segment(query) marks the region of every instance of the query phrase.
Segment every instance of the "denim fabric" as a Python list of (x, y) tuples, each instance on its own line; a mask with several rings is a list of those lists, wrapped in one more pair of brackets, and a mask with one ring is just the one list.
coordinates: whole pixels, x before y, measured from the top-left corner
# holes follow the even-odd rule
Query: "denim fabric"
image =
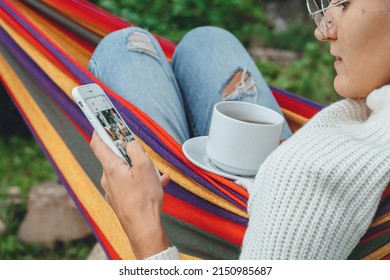
[[(261, 104), (281, 113), (280, 109), (271, 92), (255, 64), (241, 43), (228, 31), (214, 27), (200, 27), (188, 32), (177, 46), (171, 63), (168, 62), (156, 39), (145, 30), (140, 28), (131, 27), (114, 32), (105, 37), (98, 45), (90, 61), (89, 70), (106, 85), (141, 109), (161, 126), (181, 144), (191, 137), (207, 135), (214, 103), (224, 100), (237, 100), (254, 103)], [(226, 98), (222, 97), (222, 93), (236, 71), (243, 71), (253, 79), (256, 90), (252, 89), (246, 91), (240, 90)], [(282, 133), (282, 140), (287, 138), (292, 134), (286, 123)]]

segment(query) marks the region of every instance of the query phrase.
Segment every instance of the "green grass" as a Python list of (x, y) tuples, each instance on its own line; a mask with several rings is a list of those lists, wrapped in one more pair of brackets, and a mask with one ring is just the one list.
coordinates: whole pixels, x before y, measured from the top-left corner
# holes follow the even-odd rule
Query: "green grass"
[[(6, 190), (7, 187), (12, 186), (19, 186), (22, 190), (22, 194), (25, 195), (30, 187), (45, 180), (56, 180), (57, 177), (50, 164), (44, 156), (40, 148), (34, 139), (31, 138), (27, 139), (23, 139), (15, 136), (10, 138), (0, 138), (0, 154), (2, 155), (0, 161), (0, 186), (2, 190)], [(1, 195), (5, 195), (2, 191)]]
[[(45, 157), (40, 148), (35, 140), (31, 138), (25, 139), (17, 137), (6, 138), (2, 137), (0, 141), (0, 216), (7, 226), (7, 232), (0, 237), (0, 259), (85, 259), (88, 255), (92, 247), (96, 242), (95, 236), (91, 236), (80, 241), (64, 242), (57, 242), (53, 248), (49, 249), (43, 247), (38, 244), (29, 244), (21, 242), (17, 237), (17, 231), (26, 213), (26, 203), (29, 190), (33, 185), (48, 180), (57, 180), (57, 177), (50, 164)], [(7, 191), (10, 186), (17, 186), (21, 188), (22, 204), (16, 205), (9, 205), (6, 201), (8, 195)]]

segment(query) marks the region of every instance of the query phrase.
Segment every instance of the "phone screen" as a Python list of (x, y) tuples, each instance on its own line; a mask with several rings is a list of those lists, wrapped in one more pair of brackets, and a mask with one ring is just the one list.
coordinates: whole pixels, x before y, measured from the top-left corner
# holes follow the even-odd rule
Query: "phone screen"
[(117, 147), (130, 166), (132, 166), (131, 160), (126, 152), (126, 147), (127, 143), (136, 140), (123, 120), (109, 101), (105, 95), (99, 95), (97, 96), (85, 99), (88, 106), (95, 115), (102, 125), (106, 132), (114, 142)]

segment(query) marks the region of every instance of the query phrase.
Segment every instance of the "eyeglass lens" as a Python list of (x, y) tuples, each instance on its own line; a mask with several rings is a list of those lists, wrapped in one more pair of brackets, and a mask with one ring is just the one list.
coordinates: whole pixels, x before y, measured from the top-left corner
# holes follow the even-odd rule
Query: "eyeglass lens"
[(328, 0), (307, 0), (307, 3), (309, 11), (316, 26), (324, 37), (326, 37), (324, 35), (320, 29), (321, 23), (322, 22), (324, 13), (322, 12), (318, 12), (321, 10), (328, 7), (330, 3)]
[(321, 3), (322, 9), (324, 9), (328, 7), (330, 5), (330, 1), (328, 0), (322, 0)]

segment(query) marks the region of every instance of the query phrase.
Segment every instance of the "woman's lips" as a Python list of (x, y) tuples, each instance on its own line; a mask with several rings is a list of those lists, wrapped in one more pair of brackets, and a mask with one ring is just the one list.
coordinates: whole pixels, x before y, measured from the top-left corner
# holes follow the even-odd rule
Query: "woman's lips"
[(334, 63), (335, 66), (339, 65), (343, 62), (342, 61), (341, 57), (337, 57), (336, 55), (336, 59)]

